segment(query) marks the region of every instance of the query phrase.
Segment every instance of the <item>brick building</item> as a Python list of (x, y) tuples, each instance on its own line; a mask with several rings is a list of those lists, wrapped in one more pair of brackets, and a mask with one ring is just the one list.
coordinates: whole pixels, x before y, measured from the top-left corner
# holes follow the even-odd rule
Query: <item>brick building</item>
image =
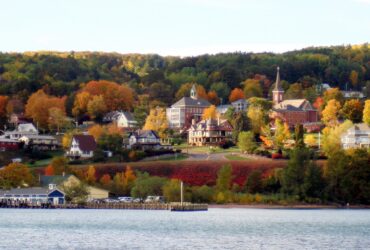
[(274, 91), (272, 91), (273, 97), (273, 108), (271, 113), (271, 117), (274, 121), (274, 119), (279, 118), (283, 121), (287, 123), (290, 127), (294, 127), (297, 124), (303, 124), (304, 127), (309, 130), (317, 130), (320, 126), (318, 115), (318, 110), (314, 109), (309, 101), (305, 99), (294, 99), (284, 100), (283, 97), (284, 91), (281, 86), (280, 82), (280, 78), (279, 67), (277, 69), (277, 74)]
[(195, 85), (193, 85), (190, 92), (190, 97), (184, 97), (170, 107), (166, 111), (167, 119), (169, 123), (169, 127), (175, 129), (183, 129), (189, 127), (193, 118), (197, 121), (201, 119), (204, 109), (205, 109), (212, 105), (206, 100), (198, 97)]

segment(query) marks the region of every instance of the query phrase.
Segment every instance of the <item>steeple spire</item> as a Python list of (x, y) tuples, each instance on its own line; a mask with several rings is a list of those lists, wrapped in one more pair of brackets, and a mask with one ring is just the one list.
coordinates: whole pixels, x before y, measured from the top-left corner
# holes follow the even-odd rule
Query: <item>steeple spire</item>
[(197, 93), (197, 92), (195, 84), (193, 84), (190, 92), (190, 97), (194, 99), (197, 99), (198, 98)]
[(284, 91), (281, 86), (280, 81), (280, 69), (281, 68), (277, 67), (277, 72), (275, 86), (272, 92), (273, 96), (273, 100), (274, 104), (277, 104), (283, 101), (283, 97)]
[(275, 86), (274, 91), (283, 91), (282, 87), (281, 89), (280, 78), (280, 68), (278, 65), (277, 70), (277, 72)]

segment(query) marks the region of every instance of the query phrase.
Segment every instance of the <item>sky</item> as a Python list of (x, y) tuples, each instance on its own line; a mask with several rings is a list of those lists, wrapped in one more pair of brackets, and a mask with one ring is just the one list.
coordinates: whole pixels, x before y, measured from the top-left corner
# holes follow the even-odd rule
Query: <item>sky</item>
[(370, 0), (63, 0), (0, 0), (0, 52), (18, 52), (44, 50), (63, 51), (97, 51), (127, 53), (154, 53), (162, 55), (187, 56), (225, 52), (274, 52), (279, 53), (311, 46), (321, 46), (359, 44), (370, 42)]

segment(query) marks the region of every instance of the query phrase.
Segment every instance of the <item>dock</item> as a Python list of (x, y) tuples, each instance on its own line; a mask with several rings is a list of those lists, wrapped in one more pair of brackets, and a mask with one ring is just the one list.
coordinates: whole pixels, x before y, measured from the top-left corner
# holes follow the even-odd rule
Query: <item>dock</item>
[(133, 210), (158, 210), (181, 211), (208, 211), (208, 204), (178, 203), (126, 203), (122, 202), (112, 203), (87, 203), (83, 205), (73, 204), (50, 204), (48, 203), (34, 204), (19, 202), (0, 202), (0, 208), (7, 208), (30, 209), (110, 209)]

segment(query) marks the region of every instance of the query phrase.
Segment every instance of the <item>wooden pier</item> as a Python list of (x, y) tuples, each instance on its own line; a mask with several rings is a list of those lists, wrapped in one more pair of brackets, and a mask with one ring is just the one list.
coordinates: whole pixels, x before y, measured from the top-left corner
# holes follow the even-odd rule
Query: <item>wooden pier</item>
[(38, 204), (32, 204), (20, 202), (0, 202), (0, 208), (8, 208), (31, 209), (116, 209), (139, 210), (158, 210), (181, 211), (208, 211), (208, 204), (178, 203), (125, 203), (121, 202), (113, 203), (88, 203), (83, 205), (73, 204), (58, 204), (60, 205), (46, 203)]

